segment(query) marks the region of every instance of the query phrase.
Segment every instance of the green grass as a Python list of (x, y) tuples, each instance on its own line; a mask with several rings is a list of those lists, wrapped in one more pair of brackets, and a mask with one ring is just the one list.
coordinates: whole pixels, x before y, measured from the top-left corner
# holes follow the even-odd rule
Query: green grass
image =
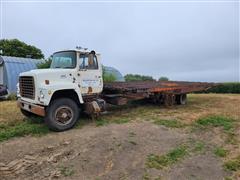
[(230, 177), (224, 177), (224, 180), (232, 180), (232, 178)]
[(240, 170), (240, 154), (239, 156), (232, 160), (230, 160), (224, 163), (225, 170), (226, 169), (232, 171), (236, 171)]
[(149, 174), (145, 172), (143, 175), (142, 179), (145, 180), (151, 180), (152, 179)]
[(188, 154), (186, 146), (180, 146), (172, 150), (168, 153), (164, 155), (160, 156), (152, 154), (150, 154), (147, 158), (146, 166), (150, 168), (161, 169), (165, 167), (169, 166), (177, 162), (182, 159)]
[(66, 177), (68, 176), (72, 176), (74, 173), (74, 169), (73, 171), (72, 167), (68, 167), (63, 166), (59, 167), (59, 169), (62, 175)]
[(168, 120), (158, 119), (154, 121), (155, 124), (160, 125), (161, 125), (172, 128), (181, 128), (185, 126), (186, 125), (176, 120)]
[(219, 157), (226, 157), (227, 153), (227, 150), (226, 150), (221, 147), (216, 147), (214, 150), (214, 154)]
[(96, 126), (102, 126), (107, 125), (111, 123), (122, 124), (127, 123), (131, 120), (130, 119), (126, 118), (114, 118), (116, 119), (112, 118), (114, 119), (99, 118), (95, 123), (96, 123)]
[(205, 147), (205, 143), (200, 141), (199, 142), (195, 142), (193, 149), (193, 152), (202, 152), (203, 151)]
[(42, 135), (47, 133), (50, 132), (47, 127), (43, 124), (39, 124), (27, 121), (22, 121), (24, 122), (20, 122), (13, 125), (4, 124), (0, 124), (0, 142), (6, 140), (7, 140), (14, 137), (19, 137), (27, 135)]
[(160, 156), (153, 154), (148, 155), (146, 165), (149, 168), (161, 169), (165, 167), (169, 166), (179, 161), (185, 157), (185, 156), (190, 155), (190, 156), (196, 153), (203, 152), (206, 146), (204, 142), (191, 139), (191, 140), (184, 145), (179, 146), (172, 150), (166, 154)]
[(100, 118), (102, 119), (97, 119), (95, 122), (97, 127), (98, 126), (103, 126), (109, 124), (109, 121), (105, 119), (104, 119)]
[(229, 131), (233, 129), (234, 125), (233, 126), (234, 120), (232, 119), (227, 117), (221, 116), (209, 116), (207, 117), (198, 119), (196, 122), (196, 125), (201, 127), (203, 128), (208, 126), (213, 127), (224, 127), (222, 128), (226, 131)]
[(130, 120), (127, 118), (117, 118), (119, 119), (114, 119), (113, 122), (117, 124), (121, 124), (128, 123)]

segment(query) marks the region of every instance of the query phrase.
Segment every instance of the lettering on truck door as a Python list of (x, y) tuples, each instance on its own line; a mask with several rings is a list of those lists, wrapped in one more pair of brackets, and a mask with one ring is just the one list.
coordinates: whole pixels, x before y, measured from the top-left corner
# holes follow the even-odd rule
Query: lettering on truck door
[(101, 72), (99, 68), (97, 57), (95, 54), (89, 53), (91, 54), (80, 54), (79, 57), (80, 62), (79, 69), (79, 75), (80, 73), (79, 79), (80, 89), (82, 93), (83, 94), (87, 94), (100, 93), (101, 91), (101, 76), (102, 76)]

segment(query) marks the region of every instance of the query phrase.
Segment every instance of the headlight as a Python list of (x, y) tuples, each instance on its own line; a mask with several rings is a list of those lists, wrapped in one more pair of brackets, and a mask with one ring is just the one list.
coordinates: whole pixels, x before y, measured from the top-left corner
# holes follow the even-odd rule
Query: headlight
[(17, 92), (17, 97), (20, 97), (20, 91), (19, 84), (18, 82), (16, 86)]
[(42, 90), (40, 90), (40, 97), (42, 100), (45, 96)]

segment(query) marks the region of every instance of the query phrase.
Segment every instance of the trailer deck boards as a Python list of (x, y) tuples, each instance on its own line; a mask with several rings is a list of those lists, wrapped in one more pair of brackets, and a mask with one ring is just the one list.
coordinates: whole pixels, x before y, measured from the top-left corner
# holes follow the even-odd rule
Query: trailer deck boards
[(122, 94), (129, 93), (171, 93), (175, 94), (190, 93), (196, 91), (206, 90), (207, 89), (215, 85), (213, 84), (215, 83), (196, 82), (176, 81), (137, 81), (133, 82), (118, 82), (104, 83), (104, 87), (103, 89), (104, 93), (109, 94), (113, 94), (118, 93)]

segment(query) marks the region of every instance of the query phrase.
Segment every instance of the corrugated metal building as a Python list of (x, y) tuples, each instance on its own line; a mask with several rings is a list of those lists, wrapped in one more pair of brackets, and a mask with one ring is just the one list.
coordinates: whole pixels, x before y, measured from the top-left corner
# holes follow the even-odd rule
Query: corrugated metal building
[(18, 82), (19, 73), (24, 72), (37, 68), (37, 64), (43, 62), (42, 60), (33, 59), (29, 58), (24, 58), (5, 56), (0, 56), (0, 86), (6, 87), (8, 91), (8, 93), (16, 93), (16, 85)]
[(112, 67), (106, 66), (104, 66), (104, 67), (106, 74), (112, 74), (116, 77), (116, 81), (125, 81), (124, 77), (122, 75), (118, 70)]

